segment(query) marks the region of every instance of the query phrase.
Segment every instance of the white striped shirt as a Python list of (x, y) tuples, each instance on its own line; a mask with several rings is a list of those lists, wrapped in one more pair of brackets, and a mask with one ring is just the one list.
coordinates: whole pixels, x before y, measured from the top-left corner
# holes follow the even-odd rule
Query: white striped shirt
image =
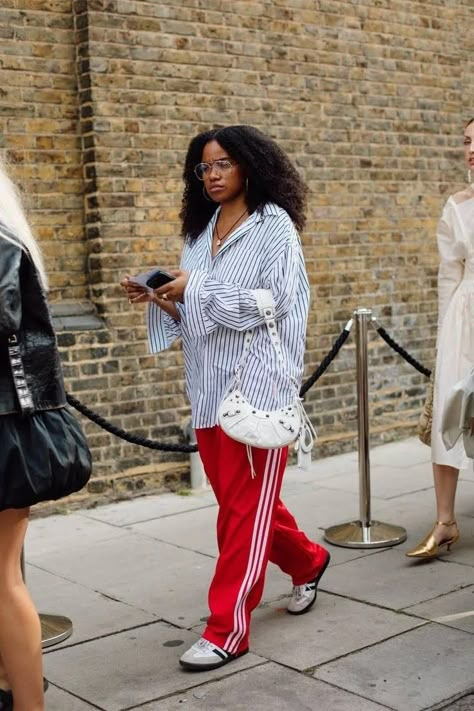
[[(203, 233), (194, 242), (186, 241), (180, 267), (190, 272), (182, 304), (177, 304), (182, 322), (175, 320), (154, 304), (149, 304), (147, 318), (150, 351), (155, 353), (168, 348), (177, 337), (182, 336), (184, 353), (186, 386), (191, 405), (193, 428), (213, 427), (217, 422), (217, 410), (226, 390), (232, 382), (237, 366), (242, 365), (240, 388), (244, 396), (257, 408), (267, 410), (277, 409), (291, 403), (295, 396), (295, 381), (299, 385), (302, 379), (306, 328), (309, 303), (309, 288), (299, 236), (287, 212), (273, 203), (267, 203), (261, 212), (255, 212), (229, 236), (216, 255), (212, 258), (212, 236), (219, 209), (215, 213)], [(285, 360), (283, 365), (278, 359), (256, 302), (255, 293), (256, 289), (270, 289), (273, 295), (279, 332)], [(253, 332), (249, 353), (241, 365), (246, 335)]]

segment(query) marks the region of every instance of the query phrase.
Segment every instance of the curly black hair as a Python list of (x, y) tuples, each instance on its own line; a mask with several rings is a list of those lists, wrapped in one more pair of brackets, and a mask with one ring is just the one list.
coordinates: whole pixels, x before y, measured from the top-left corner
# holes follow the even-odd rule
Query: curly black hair
[(243, 125), (236, 125), (205, 131), (191, 140), (185, 160), (183, 179), (185, 184), (180, 215), (182, 223), (182, 234), (185, 239), (194, 240), (202, 233), (218, 206), (216, 202), (211, 202), (203, 196), (203, 183), (194, 175), (194, 168), (202, 159), (203, 149), (208, 142), (216, 140), (241, 167), (248, 181), (246, 200), (249, 212), (261, 211), (266, 203), (273, 202), (286, 210), (299, 231), (304, 228), (307, 187), (287, 156), (273, 140), (255, 127)]

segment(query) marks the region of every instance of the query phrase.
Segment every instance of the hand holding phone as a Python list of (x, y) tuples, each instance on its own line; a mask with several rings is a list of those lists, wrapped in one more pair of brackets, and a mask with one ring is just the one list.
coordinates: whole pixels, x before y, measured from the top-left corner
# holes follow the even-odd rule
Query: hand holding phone
[(174, 280), (175, 277), (162, 269), (156, 268), (154, 269), (129, 278), (130, 282), (144, 289), (145, 291), (150, 292)]

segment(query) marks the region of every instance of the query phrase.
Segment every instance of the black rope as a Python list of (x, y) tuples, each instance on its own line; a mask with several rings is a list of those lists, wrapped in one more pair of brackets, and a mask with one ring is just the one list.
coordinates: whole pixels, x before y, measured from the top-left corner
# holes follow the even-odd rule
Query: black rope
[(68, 403), (76, 409), (82, 414), (103, 429), (116, 436), (130, 443), (156, 450), (168, 452), (173, 452), (192, 453), (197, 451), (197, 445), (163, 443), (148, 439), (128, 432), (114, 425), (90, 409), (70, 394), (66, 394)]
[(306, 393), (315, 383), (327, 369), (330, 364), (335, 358), (346, 341), (349, 336), (352, 325), (352, 320), (350, 320), (336, 340), (328, 354), (323, 359), (320, 364), (302, 386), (300, 392), (300, 397), (303, 397)]
[[(193, 453), (197, 451), (197, 445), (193, 445), (165, 443), (152, 440), (128, 432), (114, 425), (98, 414), (93, 411), (69, 393), (66, 394), (68, 403), (83, 415), (103, 429), (116, 436), (130, 443), (156, 450), (168, 452)], [(301, 398), (312, 387), (325, 371), (337, 355), (348, 337), (352, 326), (352, 318), (345, 327), (334, 343), (330, 351), (325, 357), (313, 373), (302, 386), (300, 392)]]
[(402, 347), (394, 341), (386, 331), (377, 321), (373, 319), (372, 324), (381, 337), (392, 349), (400, 355), (411, 365), (422, 374), (429, 378), (432, 371), (426, 368), (413, 357)]

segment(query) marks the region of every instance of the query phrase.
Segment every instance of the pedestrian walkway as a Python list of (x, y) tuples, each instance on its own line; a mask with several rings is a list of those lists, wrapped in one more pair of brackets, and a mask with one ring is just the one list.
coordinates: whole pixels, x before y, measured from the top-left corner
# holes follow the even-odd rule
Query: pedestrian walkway
[[(471, 470), (460, 479), (458, 501), (459, 544), (441, 560), (419, 564), (409, 561), (403, 553), (424, 535), (434, 521), (434, 497), (428, 448), (413, 439), (378, 447), (372, 451), (372, 512), (374, 519), (405, 526), (409, 540), (395, 548), (363, 550), (331, 547), (331, 565), (322, 579), (317, 604), (309, 614), (295, 618), (284, 612), (292, 584), (276, 567), (269, 566), (263, 602), (254, 615), (250, 654), (218, 670), (197, 674), (183, 671), (178, 665), (179, 655), (200, 636), (207, 614), (207, 588), (215, 563), (215, 500), (208, 490), (183, 496), (167, 493), (36, 520), (31, 523), (26, 547), (27, 581), (41, 612), (67, 615), (74, 621), (74, 634), (67, 642), (45, 651), (45, 672), (50, 682), (47, 711), (125, 710), (160, 711), (313, 711), (419, 711), (429, 709), (474, 710), (474, 637), (474, 477)], [(359, 518), (357, 453), (350, 453), (314, 462), (309, 471), (287, 470), (283, 499), (308, 535), (321, 542), (326, 526)]]

